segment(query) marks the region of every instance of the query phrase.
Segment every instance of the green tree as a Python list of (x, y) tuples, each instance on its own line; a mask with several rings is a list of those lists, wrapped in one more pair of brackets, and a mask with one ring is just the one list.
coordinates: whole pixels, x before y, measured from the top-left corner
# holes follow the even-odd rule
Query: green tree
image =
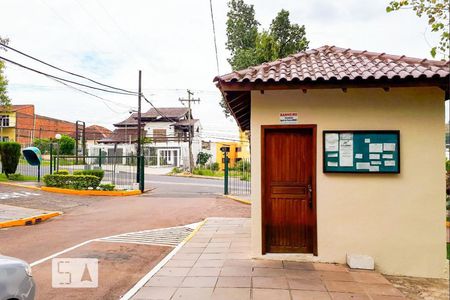
[(387, 12), (397, 11), (401, 9), (412, 9), (418, 17), (426, 16), (432, 32), (440, 33), (440, 40), (438, 45), (431, 48), (430, 53), (434, 58), (439, 50), (445, 57), (450, 48), (449, 21), (449, 12), (450, 8), (449, 4), (449, 0), (398, 0), (396, 1), (391, 1), (386, 8)]
[[(227, 14), (227, 39), (226, 46), (232, 56), (228, 60), (234, 71), (245, 69), (249, 67), (276, 60), (307, 49), (309, 42), (306, 37), (305, 25), (291, 24), (289, 17), (289, 11), (282, 9), (272, 21), (269, 30), (258, 31), (259, 22), (255, 18), (255, 13), (254, 6), (246, 4), (243, 0), (230, 0), (228, 3), (229, 10)], [(223, 98), (220, 103), (226, 117), (230, 117), (230, 112)]]
[(0, 152), (2, 167), (2, 171), (8, 176), (9, 174), (13, 174), (16, 172), (19, 161), (21, 154), (21, 146), (19, 143), (13, 142), (4, 142), (0, 143)]
[(203, 152), (199, 152), (197, 155), (197, 161), (196, 163), (203, 167), (208, 161), (212, 156), (211, 154)]
[(305, 25), (300, 26), (297, 24), (291, 24), (289, 17), (289, 11), (282, 9), (275, 18), (272, 22), (270, 26), (270, 34), (273, 38), (277, 46), (274, 50), (276, 58), (282, 58), (294, 53), (295, 53), (308, 49), (309, 42), (306, 37)]
[[(4, 70), (5, 66), (4, 61), (0, 60), (0, 106), (8, 107), (11, 103), (7, 93), (7, 88), (8, 82), (5, 75), (4, 74)], [(6, 50), (5, 48), (1, 46), (1, 44), (8, 44), (9, 40), (10, 39), (0, 37), (0, 46), (0, 50)]]
[(75, 139), (74, 139), (71, 137), (66, 135), (62, 135), (61, 139), (59, 141), (60, 150), (60, 154), (65, 155), (72, 155), (74, 154), (75, 144)]
[(41, 152), (43, 154), (44, 154), (48, 153), (50, 149), (50, 145), (52, 141), (49, 139), (43, 139), (35, 138), (33, 141), (33, 146), (37, 147)]

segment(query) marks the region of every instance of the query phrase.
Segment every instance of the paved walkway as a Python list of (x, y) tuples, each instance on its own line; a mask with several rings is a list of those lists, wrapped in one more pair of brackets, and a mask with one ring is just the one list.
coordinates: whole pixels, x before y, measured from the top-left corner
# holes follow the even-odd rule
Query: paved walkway
[(250, 260), (250, 219), (244, 218), (210, 218), (193, 238), (188, 242), (144, 285), (132, 299), (136, 300), (187, 299), (191, 300), (214, 299), (234, 300), (259, 299), (265, 300), (330, 299), (393, 299), (403, 299), (401, 292), (395, 288), (383, 276), (376, 272), (350, 270), (343, 265), (293, 262), (287, 261)]

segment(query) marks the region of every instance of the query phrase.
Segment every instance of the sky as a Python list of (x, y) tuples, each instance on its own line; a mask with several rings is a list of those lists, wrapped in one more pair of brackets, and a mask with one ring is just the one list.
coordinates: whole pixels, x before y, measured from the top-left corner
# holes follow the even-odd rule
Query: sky
[[(186, 89), (190, 89), (201, 102), (193, 105), (194, 118), (199, 118), (203, 126), (205, 139), (237, 137), (237, 126), (232, 118), (226, 119), (219, 105), (221, 95), (212, 80), (217, 73), (209, 0), (169, 0), (163, 1), (133, 0), (1, 0), (0, 36), (10, 38), (10, 46), (64, 69), (87, 76), (95, 80), (125, 89), (138, 90), (138, 70), (142, 70), (143, 93), (158, 107), (173, 107), (182, 105), (177, 99), (187, 97)], [(325, 45), (426, 58), (430, 58), (430, 46), (438, 41), (438, 36), (430, 31), (425, 18), (420, 19), (410, 9), (388, 14), (385, 9), (390, 0), (245, 0), (254, 5), (257, 19), (261, 24), (260, 29), (268, 29), (272, 20), (281, 9), (289, 10), (291, 22), (305, 25), (311, 49)], [(107, 127), (128, 117), (129, 111), (137, 108), (137, 97), (110, 94), (96, 91), (89, 91), (107, 100), (102, 100), (79, 92), (41, 75), (7, 64), (6, 74), (9, 81), (9, 95), (14, 104), (35, 104), (37, 114), (73, 121), (79, 120)], [(229, 54), (225, 47), (227, 0), (212, 0), (217, 39), (220, 74), (227, 74), (231, 69), (227, 61)], [(42, 71), (69, 79), (76, 79), (9, 51), (0, 55)], [(143, 111), (149, 110), (150, 106), (144, 102)]]

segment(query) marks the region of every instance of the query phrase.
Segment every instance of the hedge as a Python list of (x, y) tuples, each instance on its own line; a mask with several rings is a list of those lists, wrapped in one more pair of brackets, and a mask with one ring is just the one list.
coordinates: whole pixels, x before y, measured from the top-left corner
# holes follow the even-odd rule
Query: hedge
[(81, 190), (86, 190), (90, 188), (95, 189), (99, 186), (100, 180), (97, 176), (89, 175), (72, 175), (48, 174), (43, 177), (44, 184), (49, 187), (54, 187), (74, 189)]
[(19, 161), (21, 154), (21, 146), (19, 143), (13, 142), (1, 142), (0, 145), (0, 152), (1, 160), (3, 171), (6, 175), (13, 174), (16, 172)]
[(73, 175), (89, 175), (98, 177), (100, 181), (103, 179), (105, 171), (100, 169), (95, 169), (93, 170), (78, 170), (73, 172)]

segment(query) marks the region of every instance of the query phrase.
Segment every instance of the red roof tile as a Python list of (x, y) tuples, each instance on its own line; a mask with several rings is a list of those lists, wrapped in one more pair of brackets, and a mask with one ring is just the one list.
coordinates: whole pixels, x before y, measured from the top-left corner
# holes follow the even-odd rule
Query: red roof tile
[(160, 117), (175, 118), (181, 118), (185, 116), (188, 112), (188, 108), (184, 107), (171, 107), (167, 108), (157, 108), (159, 109), (152, 108), (148, 111), (147, 112), (142, 114), (142, 118), (156, 118)]
[(93, 125), (86, 127), (85, 131), (86, 133), (86, 140), (97, 140), (105, 138), (111, 134), (113, 132), (112, 131), (104, 127), (97, 125)]
[(442, 78), (449, 76), (449, 62), (414, 58), (410, 57), (340, 48), (335, 46), (325, 46), (302, 52), (268, 63), (216, 77), (213, 81), (230, 82), (309, 82), (352, 80), (373, 80)]

